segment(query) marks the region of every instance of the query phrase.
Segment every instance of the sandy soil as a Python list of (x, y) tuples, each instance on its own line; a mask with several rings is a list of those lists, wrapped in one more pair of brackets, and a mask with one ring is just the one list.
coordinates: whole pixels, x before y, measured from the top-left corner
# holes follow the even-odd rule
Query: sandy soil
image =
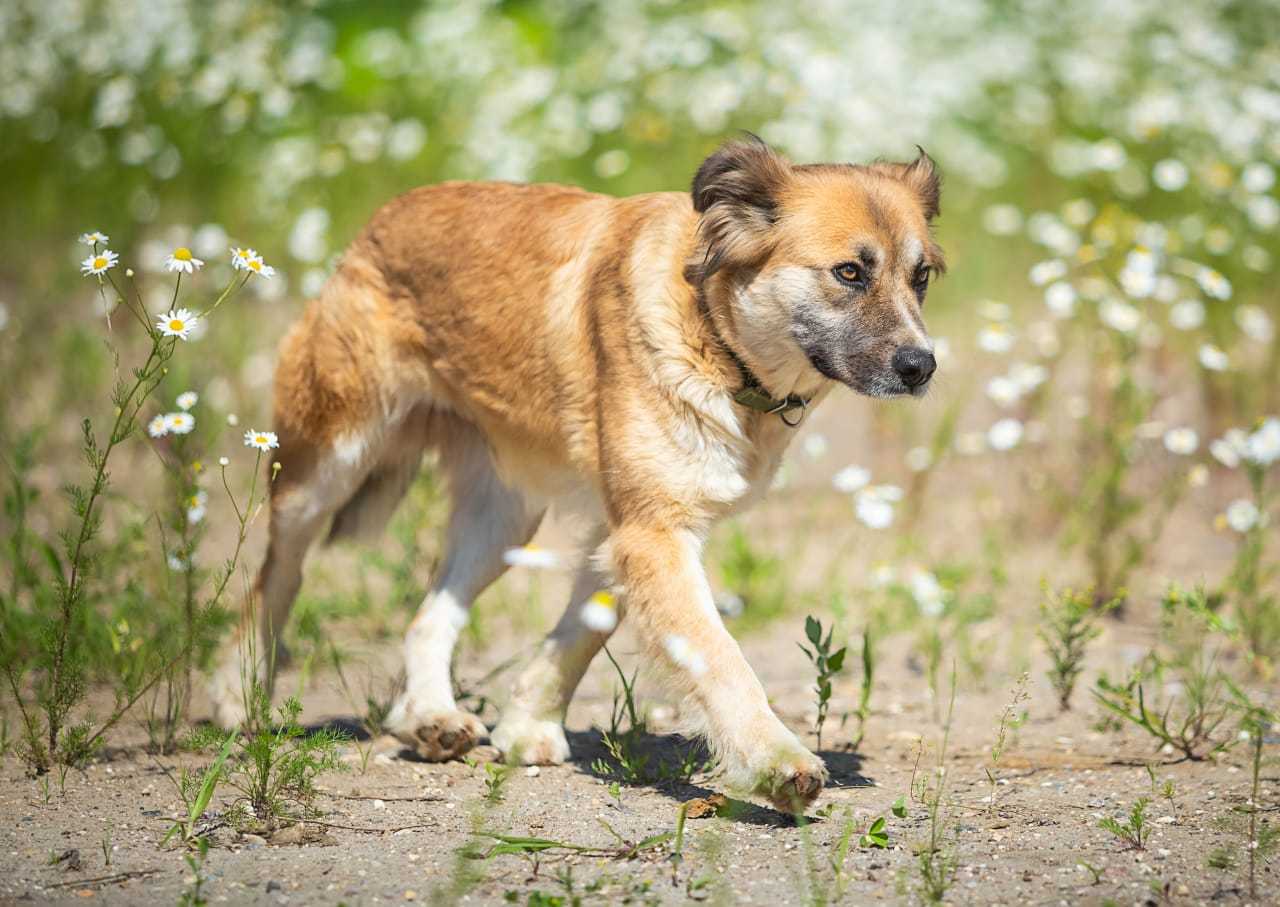
[[(952, 798), (946, 821), (959, 866), (950, 899), (953, 903), (1241, 903), (1240, 874), (1205, 869), (1205, 856), (1213, 847), (1240, 843), (1216, 821), (1248, 795), (1248, 772), (1242, 751), (1211, 762), (1175, 764), (1136, 736), (1093, 731), (1094, 710), (1080, 690), (1078, 711), (1059, 716), (1044, 683), (1033, 683), (1028, 720), (1013, 736), (999, 767), (994, 808), (984, 770), (1008, 690), (960, 689), (947, 764)], [(673, 829), (679, 802), (708, 794), (714, 786), (623, 787), (620, 802), (590, 767), (604, 752), (596, 726), (606, 726), (612, 687), (606, 665), (595, 664), (570, 715), (571, 764), (513, 772), (498, 804), (485, 803), (482, 765), (414, 763), (390, 738), (378, 739), (364, 772), (354, 746), (346, 754), (352, 771), (325, 776), (319, 804), (326, 826), (313, 826), (315, 841), (270, 843), (217, 827), (205, 869), (209, 902), (269, 904), (366, 904), (443, 898), (459, 863), (456, 853), (474, 828), (610, 848), (618, 845), (604, 823), (629, 843)], [(585, 903), (684, 903), (694, 897), (716, 903), (801, 904), (810, 887), (805, 854), (811, 854), (821, 881), (846, 809), (864, 826), (873, 815), (889, 815), (889, 849), (854, 848), (848, 860), (849, 904), (907, 898), (916, 881), (913, 848), (925, 835), (926, 812), (913, 802), (905, 820), (890, 816), (892, 802), (909, 791), (918, 739), (935, 740), (939, 732), (931, 695), (904, 659), (888, 657), (861, 751), (824, 751), (833, 779), (817, 806), (835, 809), (806, 828), (767, 808), (752, 806), (735, 817), (688, 820), (683, 862), (675, 866), (664, 847), (631, 859), (544, 855), (537, 863), (512, 854), (466, 865), (481, 876), (462, 903), (526, 902), (530, 891), (564, 894), (555, 874), (569, 867)], [(55, 780), (49, 800), (12, 757), (0, 764), (0, 902), (175, 903), (191, 876), (180, 851), (157, 846), (179, 802), (160, 765), (199, 764), (199, 757), (153, 758), (130, 746), (138, 736), (83, 773), (71, 773), (61, 794)], [(805, 662), (791, 640), (801, 629), (792, 620), (744, 645), (786, 722), (805, 728), (812, 709)], [(1174, 784), (1174, 798), (1152, 801), (1153, 831), (1146, 851), (1126, 851), (1096, 823), (1151, 792), (1147, 763)], [(305, 699), (309, 720), (351, 720), (351, 709), (322, 677)], [(1131, 629), (1109, 632), (1094, 657), (1119, 659)], [(846, 679), (831, 711), (847, 711), (857, 687)], [(1264, 904), (1280, 895), (1275, 872), (1263, 873)], [(652, 741), (659, 755), (674, 756), (672, 737)], [(1272, 771), (1265, 781), (1272, 802), (1280, 782)], [(614, 647), (625, 655), (636, 647), (624, 637)], [(105, 865), (102, 840), (109, 833), (111, 862)], [(471, 663), (463, 676), (479, 677), (484, 666)], [(495, 755), (485, 746), (474, 754), (479, 762)], [(829, 726), (827, 741), (848, 738)]]
[[(853, 848), (846, 863), (847, 903), (918, 900), (915, 850), (926, 834), (927, 811), (912, 801), (905, 819), (889, 814), (895, 799), (909, 794), (919, 741), (936, 746), (946, 702), (935, 702), (910, 636), (881, 640), (872, 718), (857, 753), (840, 748), (853, 731), (837, 718), (856, 704), (858, 659), (837, 683), (823, 750), (832, 778), (805, 827), (761, 805), (688, 822), (682, 860), (673, 862), (667, 845), (630, 858), (546, 853), (537, 862), (514, 854), (467, 862), (457, 855), (476, 830), (550, 838), (608, 850), (674, 829), (679, 804), (715, 791), (715, 780), (696, 775), (692, 784), (623, 787), (618, 800), (591, 766), (605, 754), (598, 728), (606, 727), (616, 680), (606, 659), (598, 659), (582, 684), (568, 719), (573, 758), (567, 765), (512, 772), (500, 803), (486, 803), (484, 761), (496, 757), (488, 746), (473, 752), (475, 763), (426, 764), (409, 760), (392, 738), (361, 741), (373, 754), (364, 761), (354, 745), (344, 748), (349, 771), (322, 778), (321, 821), (276, 842), (241, 836), (218, 822), (230, 799), (221, 791), (212, 804), (204, 893), (210, 904), (528, 903), (532, 892), (564, 896), (559, 876), (568, 871), (584, 904), (649, 903), (799, 904), (834, 894), (829, 860), (848, 813), (863, 830), (875, 816), (888, 815), (888, 849)], [(1248, 903), (1241, 870), (1206, 869), (1206, 856), (1219, 846), (1243, 855), (1243, 836), (1220, 824), (1249, 794), (1246, 754), (1238, 748), (1212, 762), (1177, 762), (1135, 731), (1099, 732), (1089, 688), (1100, 669), (1121, 672), (1154, 641), (1154, 595), (1168, 577), (1188, 582), (1219, 575), (1231, 553), (1229, 540), (1207, 529), (1231, 488), (1210, 488), (1181, 507), (1124, 623), (1109, 620), (1075, 695), (1076, 711), (1060, 715), (1044, 674), (1045, 658), (1033, 635), (1040, 579), (1080, 577), (1053, 542), (1057, 528), (1010, 506), (1047, 481), (1038, 452), (994, 469), (981, 457), (939, 478), (920, 523), (934, 561), (958, 552), (971, 556), (986, 527), (997, 525), (1020, 545), (1007, 559), (1011, 578), (999, 618), (972, 627), (984, 644), (985, 679), (962, 671), (947, 761), (946, 845), (959, 863), (948, 901), (959, 904)], [(166, 769), (208, 764), (209, 755), (149, 756), (137, 723), (114, 734), (106, 757), (46, 792), (11, 754), (0, 761), (0, 903), (175, 904), (192, 882), (182, 851), (159, 844), (180, 804)], [(855, 574), (896, 555), (897, 531), (872, 537), (853, 528), (847, 503), (825, 489), (830, 473), (847, 461), (874, 464), (869, 434), (821, 462), (793, 469), (794, 487), (771, 497), (750, 517), (757, 537), (786, 552), (786, 570), (797, 578), (819, 573), (847, 528), (849, 565)], [(743, 647), (786, 723), (803, 732), (813, 721), (812, 672), (795, 643), (803, 639), (803, 603), (797, 602), (786, 616), (744, 638)], [(522, 589), (498, 594), (505, 609), (486, 609), (487, 647), (468, 646), (457, 667), (460, 680), (472, 686), (490, 670), (529, 647), (554, 621), (558, 593), (544, 584), (541, 613), (529, 609)], [(1147, 765), (1173, 784), (1174, 798), (1152, 797), (1152, 834), (1145, 851), (1126, 850), (1098, 821), (1124, 815), (1136, 798), (1153, 795)], [(356, 707), (340, 692), (333, 675), (320, 670), (301, 691), (306, 723), (352, 725)], [(1030, 669), (1028, 720), (1013, 732), (999, 765), (994, 806), (985, 769), (1017, 673)], [(382, 679), (399, 668), (398, 615), (382, 643), (359, 643), (349, 675), (360, 697), (372, 674)], [(665, 735), (676, 717), (642, 675), (640, 699), (651, 708), (656, 755), (673, 759), (678, 741)], [(1258, 903), (1280, 903), (1280, 880), (1274, 867), (1261, 871)], [(624, 626), (610, 647), (630, 672), (639, 648)], [(1280, 802), (1280, 778), (1271, 764), (1264, 773), (1263, 803)], [(511, 677), (507, 673), (479, 691), (501, 702)], [(292, 692), (302, 685), (296, 667), (283, 675), (278, 690)], [(949, 490), (962, 484), (973, 507), (949, 500)], [(842, 418), (835, 411), (821, 426), (838, 436)], [(477, 876), (471, 887), (459, 884), (459, 868)], [(208, 715), (207, 704), (196, 698), (194, 715)]]

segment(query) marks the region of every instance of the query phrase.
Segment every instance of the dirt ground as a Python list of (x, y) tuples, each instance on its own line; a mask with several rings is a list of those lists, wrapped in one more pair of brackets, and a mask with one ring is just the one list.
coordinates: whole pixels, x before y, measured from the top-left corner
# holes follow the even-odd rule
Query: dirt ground
[[(348, 771), (323, 776), (319, 823), (274, 841), (238, 835), (218, 821), (230, 798), (221, 789), (212, 806), (203, 894), (211, 904), (539, 903), (533, 892), (565, 897), (565, 871), (583, 903), (818, 904), (835, 895), (829, 861), (849, 814), (862, 832), (875, 816), (887, 816), (888, 848), (851, 848), (845, 903), (919, 902), (916, 848), (927, 833), (928, 813), (909, 796), (919, 741), (930, 745), (922, 765), (931, 765), (946, 709), (946, 690), (934, 701), (911, 636), (881, 640), (871, 718), (857, 753), (841, 748), (853, 732), (837, 718), (857, 705), (857, 658), (837, 682), (822, 752), (832, 777), (804, 828), (771, 809), (751, 804), (730, 816), (689, 819), (681, 861), (671, 861), (669, 844), (627, 857), (545, 853), (537, 861), (511, 854), (470, 862), (458, 855), (475, 831), (541, 837), (609, 850), (675, 829), (678, 804), (715, 791), (715, 779), (697, 776), (687, 785), (622, 786), (619, 799), (591, 766), (606, 754), (599, 729), (607, 726), (617, 677), (603, 657), (593, 664), (568, 715), (571, 763), (512, 772), (497, 803), (486, 802), (484, 761), (497, 757), (489, 746), (473, 751), (473, 763), (426, 764), (412, 760), (391, 737), (357, 742), (373, 754), (365, 761), (354, 744), (343, 748)], [(1133, 730), (1100, 732), (1089, 688), (1100, 669), (1120, 673), (1153, 643), (1154, 593), (1169, 576), (1191, 582), (1225, 562), (1227, 544), (1208, 531), (1173, 531), (1148, 570), (1144, 603), (1122, 622), (1108, 620), (1075, 694), (1075, 711), (1060, 714), (1045, 675), (1046, 658), (1034, 635), (1039, 578), (1065, 571), (1057, 546), (1030, 544), (1009, 559), (1014, 609), (973, 629), (988, 644), (985, 681), (963, 673), (958, 685), (947, 766), (946, 844), (959, 864), (947, 902), (959, 904), (1249, 904), (1241, 870), (1207, 869), (1207, 854), (1221, 846), (1243, 856), (1243, 836), (1222, 823), (1250, 794), (1246, 752), (1237, 747), (1214, 761), (1178, 762)], [(180, 804), (167, 770), (209, 764), (209, 755), (149, 756), (137, 722), (118, 730), (102, 760), (44, 789), (11, 754), (0, 761), (0, 903), (176, 904), (193, 882), (182, 851), (160, 843)], [(814, 748), (812, 671), (796, 644), (803, 639), (803, 610), (795, 610), (742, 638), (743, 647), (784, 721)], [(503, 622), (490, 615), (491, 638), (481, 652), (469, 645), (457, 667), (459, 681), (472, 687), (493, 668), (528, 648), (553, 623), (556, 590), (545, 588), (543, 613)], [(329, 673), (317, 671), (301, 691), (306, 724), (354, 727), (355, 707)], [(985, 768), (1018, 670), (1031, 671), (1026, 722), (1014, 730), (998, 767), (995, 805)], [(824, 505), (803, 502), (797, 492), (772, 496), (751, 518), (755, 527), (824, 526)], [(1097, 823), (1105, 816), (1121, 817), (1142, 796), (1150, 796), (1151, 837), (1145, 851), (1128, 850)], [(399, 644), (392, 636), (355, 652), (356, 691), (399, 670)], [(680, 741), (665, 735), (677, 718), (642, 673), (639, 699), (650, 708), (656, 755), (673, 759)], [(935, 536), (976, 537), (968, 509), (948, 505), (934, 515)], [(1174, 516), (1174, 527), (1209, 527), (1217, 502), (1193, 498)], [(627, 670), (640, 663), (639, 646), (624, 625), (610, 646)], [(1280, 903), (1280, 882), (1274, 868), (1260, 871), (1259, 903)], [(858, 569), (870, 569), (894, 534), (851, 552)], [(1280, 800), (1280, 780), (1273, 764), (1263, 772), (1263, 803)], [(511, 676), (508, 672), (480, 690), (501, 703)], [(1147, 766), (1172, 784), (1172, 799), (1154, 793)], [(278, 693), (302, 687), (296, 665), (279, 680)], [(800, 575), (811, 568), (802, 556), (790, 556), (786, 568)], [(990, 500), (979, 508), (990, 521), (1007, 518)], [(1019, 530), (1026, 539), (1052, 536), (1032, 523)], [(907, 817), (892, 816), (891, 805), (906, 794)], [(981, 482), (986, 467), (975, 461), (968, 483)], [(1004, 470), (999, 481), (1018, 484), (1018, 470)], [(207, 703), (197, 696), (194, 716), (208, 715)], [(491, 706), (483, 716), (491, 728), (497, 715)]]
[[(984, 771), (1007, 690), (960, 691), (947, 764), (954, 801), (948, 813), (959, 864), (951, 903), (1245, 903), (1238, 875), (1205, 869), (1206, 853), (1234, 839), (1214, 821), (1248, 796), (1248, 773), (1242, 752), (1208, 763), (1172, 763), (1135, 736), (1091, 731), (1092, 709), (1081, 695), (1079, 711), (1060, 717), (1043, 684), (1033, 684), (1028, 716), (1000, 763), (994, 808)], [(379, 739), (363, 773), (355, 747), (348, 747), (349, 772), (325, 776), (320, 804), (326, 824), (313, 842), (274, 844), (218, 829), (205, 866), (205, 895), (211, 903), (316, 904), (404, 902), (442, 896), (458, 865), (457, 850), (473, 828), (608, 847), (617, 843), (604, 824), (630, 843), (673, 829), (679, 802), (710, 793), (706, 786), (623, 787), (619, 803), (590, 765), (605, 753), (596, 727), (607, 724), (612, 684), (598, 663), (570, 713), (571, 764), (513, 772), (499, 804), (485, 804), (483, 768), (459, 762), (435, 765), (410, 761), (391, 738)], [(715, 903), (791, 904), (804, 901), (807, 851), (824, 868), (848, 809), (860, 820), (889, 815), (890, 848), (851, 851), (849, 903), (904, 899), (915, 882), (912, 846), (924, 836), (927, 816), (914, 802), (904, 820), (890, 816), (892, 802), (909, 791), (918, 738), (935, 739), (934, 704), (921, 679), (904, 664), (888, 663), (860, 752), (824, 751), (832, 782), (817, 805), (836, 808), (804, 829), (769, 808), (753, 807), (736, 817), (688, 820), (683, 862), (675, 867), (663, 848), (633, 859), (546, 855), (538, 863), (510, 854), (476, 865), (483, 879), (460, 899), (465, 903), (526, 902), (530, 891), (564, 894), (555, 874), (568, 865), (579, 891), (594, 881), (585, 903), (684, 903), (695, 897)], [(158, 846), (179, 800), (160, 766), (202, 761), (188, 757), (154, 759), (125, 744), (48, 798), (14, 758), (4, 760), (0, 804), (0, 902), (176, 903), (191, 879), (180, 851)], [(744, 648), (790, 727), (805, 727), (812, 709), (803, 657), (781, 632), (749, 638)], [(1100, 817), (1125, 813), (1134, 799), (1152, 792), (1146, 764), (1155, 762), (1159, 780), (1173, 780), (1174, 799), (1154, 798), (1152, 838), (1145, 851), (1125, 851), (1098, 824)], [(350, 708), (323, 680), (305, 700), (310, 720), (350, 720)], [(1263, 903), (1274, 903), (1280, 888), (1273, 873), (1263, 873)], [(1118, 656), (1123, 634), (1110, 632), (1098, 654)], [(675, 743), (659, 738), (654, 745), (670, 756)], [(481, 761), (495, 756), (487, 746), (473, 754)], [(103, 840), (108, 834), (111, 860), (104, 863)], [(833, 714), (853, 705), (838, 697)], [(615, 645), (623, 653), (635, 648), (625, 639)]]

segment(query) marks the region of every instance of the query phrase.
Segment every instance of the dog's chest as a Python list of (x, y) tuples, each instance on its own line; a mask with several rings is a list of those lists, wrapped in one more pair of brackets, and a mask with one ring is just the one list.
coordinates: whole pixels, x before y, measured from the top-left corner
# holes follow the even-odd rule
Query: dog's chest
[(680, 455), (673, 459), (672, 477), (677, 480), (683, 497), (691, 505), (717, 517), (745, 508), (763, 496), (770, 486), (788, 442), (790, 430), (779, 423), (780, 432), (768, 423), (745, 425), (746, 432), (738, 435), (724, 433), (696, 420), (677, 425), (671, 440)]

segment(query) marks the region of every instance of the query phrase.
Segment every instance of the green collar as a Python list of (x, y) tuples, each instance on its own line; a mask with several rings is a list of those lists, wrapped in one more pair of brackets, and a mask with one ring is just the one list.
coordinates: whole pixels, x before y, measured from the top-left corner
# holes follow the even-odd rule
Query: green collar
[[(782, 399), (773, 397), (745, 363), (727, 343), (715, 328), (714, 321), (707, 307), (705, 295), (699, 292), (697, 302), (710, 327), (713, 335), (727, 355), (732, 359), (741, 375), (743, 386), (733, 394), (734, 401), (740, 405), (765, 414), (776, 414), (788, 427), (796, 427), (802, 421), (810, 400), (793, 393)], [(793, 421), (787, 418), (787, 414), (800, 409), (800, 416)]]
[[(722, 346), (738, 367), (743, 380), (743, 387), (734, 393), (733, 398), (738, 404), (765, 414), (777, 414), (782, 421), (790, 427), (798, 426), (803, 418), (810, 400), (794, 393), (780, 399), (772, 396), (735, 352), (722, 342)], [(800, 416), (793, 421), (789, 419), (786, 414), (800, 410)]]

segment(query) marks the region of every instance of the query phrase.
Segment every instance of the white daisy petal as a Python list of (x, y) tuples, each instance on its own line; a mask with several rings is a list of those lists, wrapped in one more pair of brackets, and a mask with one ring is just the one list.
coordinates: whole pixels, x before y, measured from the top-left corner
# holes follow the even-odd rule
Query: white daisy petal
[(162, 335), (176, 337), (183, 340), (188, 340), (191, 332), (199, 322), (199, 317), (186, 308), (172, 310), (160, 316), (156, 323), (156, 327)]
[(190, 274), (203, 267), (204, 263), (201, 259), (195, 258), (190, 250), (185, 247), (178, 247), (167, 257), (164, 264), (167, 271), (172, 272), (180, 272)]
[(244, 437), (244, 444), (249, 447), (265, 452), (279, 447), (278, 436), (272, 432), (250, 430), (245, 432)]
[(106, 248), (85, 259), (81, 264), (81, 271), (83, 275), (88, 276), (100, 275), (116, 265), (118, 260), (118, 254)]

